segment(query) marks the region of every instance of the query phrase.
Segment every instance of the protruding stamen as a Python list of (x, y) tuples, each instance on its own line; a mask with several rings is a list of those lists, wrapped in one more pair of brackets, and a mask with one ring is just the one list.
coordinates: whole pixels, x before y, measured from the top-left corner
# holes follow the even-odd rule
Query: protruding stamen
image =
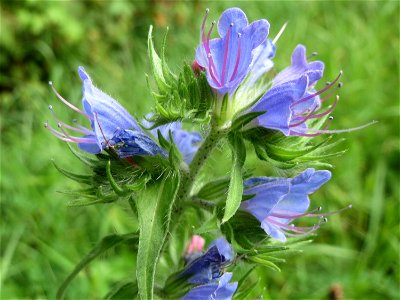
[(305, 102), (310, 99), (314, 98), (314, 97), (319, 95), (330, 89), (339, 79), (341, 76), (343, 72), (341, 71), (340, 70), (339, 74), (334, 81), (315, 93), (305, 97), (293, 103), (291, 106), (292, 107), (304, 102)]
[(225, 82), (225, 80), (226, 66), (228, 57), (229, 47), (229, 42), (232, 29), (233, 25), (233, 23), (231, 23), (225, 38), (226, 38), (225, 43), (225, 49), (224, 54), (222, 71), (221, 76), (221, 82), (223, 86)]
[(73, 105), (65, 99), (58, 93), (53, 84), (52, 81), (49, 81), (49, 85), (50, 85), (53, 91), (60, 100), (66, 105), (75, 111), (81, 114), (92, 121), (93, 117), (87, 114)]
[(318, 55), (318, 52), (312, 52), (309, 57), (306, 58), (309, 59), (310, 59)]
[(72, 142), (79, 143), (88, 143), (93, 144), (97, 143), (97, 142), (93, 140), (89, 140), (86, 138), (77, 137), (69, 135), (63, 128), (63, 127), (62, 123), (58, 123), (58, 127), (59, 127), (64, 137)]
[(312, 232), (319, 228), (320, 223), (315, 224), (314, 226), (308, 227), (299, 227), (285, 224), (275, 220), (271, 218), (268, 218), (268, 222), (272, 224), (287, 230), (298, 233), (303, 234), (307, 234)]
[(62, 126), (68, 129), (85, 134), (93, 134), (93, 131), (91, 131), (83, 127), (84, 128), (77, 128), (69, 125), (63, 122), (55, 115), (52, 105), (49, 105), (49, 109), (53, 117), (57, 122), (58, 123), (62, 124)]
[(48, 130), (56, 137), (66, 142), (82, 143), (91, 144), (95, 144), (96, 142), (97, 141), (83, 138), (71, 139), (66, 136), (62, 133), (56, 130), (49, 125), (48, 122), (44, 122), (44, 127)]
[(351, 204), (339, 210), (332, 212), (331, 212), (316, 214), (314, 212), (323, 210), (322, 209), (322, 207), (319, 207), (309, 212), (308, 212), (301, 214), (290, 214), (290, 212), (279, 211), (275, 211), (268, 216), (270, 216), (283, 219), (295, 219), (301, 217), (319, 217), (324, 218), (324, 217), (332, 215), (337, 214), (348, 209), (352, 208)]
[(289, 125), (289, 129), (290, 128), (296, 127), (306, 122), (307, 120), (311, 118), (312, 114), (316, 111), (318, 107), (316, 105), (313, 109), (307, 116), (301, 117), (301, 120), (299, 122), (292, 124)]
[[(308, 212), (299, 214), (300, 213), (296, 213), (292, 214), (291, 213), (287, 211), (273, 210), (273, 214), (272, 212), (269, 216), (286, 219), (295, 219), (300, 217), (309, 216), (318, 216), (318, 214), (312, 214), (315, 212), (321, 211), (322, 209), (321, 205), (320, 207), (314, 209)], [(325, 215), (324, 213), (323, 215)]]
[(201, 36), (200, 38), (203, 43), (204, 43), (206, 39), (205, 36), (205, 31), (204, 33), (205, 25), (209, 12), (209, 10), (207, 7), (205, 14), (201, 27)]
[(216, 68), (213, 60), (209, 44), (210, 40), (211, 33), (216, 22), (214, 20), (208, 33), (207, 38), (203, 43), (204, 48), (207, 54), (208, 62), (208, 67), (209, 73), (212, 78), (217, 85), (220, 86), (222, 86), (221, 85), (215, 75), (217, 72), (216, 73)]
[(241, 50), (241, 33), (238, 33), (238, 52), (235, 64), (234, 70), (230, 79), (230, 81), (231, 81), (235, 78), (238, 68), (240, 60)]
[(333, 103), (329, 109), (322, 113), (314, 115), (312, 115), (308, 117), (307, 118), (307, 119), (311, 119), (318, 118), (322, 117), (332, 112), (335, 108), (339, 100), (339, 96), (337, 94), (335, 102)]

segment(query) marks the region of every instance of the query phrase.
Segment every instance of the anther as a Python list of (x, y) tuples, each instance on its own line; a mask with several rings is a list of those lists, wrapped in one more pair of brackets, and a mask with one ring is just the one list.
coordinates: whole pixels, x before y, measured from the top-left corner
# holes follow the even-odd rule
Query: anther
[(207, 55), (208, 58), (211, 58), (212, 56), (211, 52), (210, 54), (209, 52)]
[(350, 204), (350, 206), (349, 204), (347, 208), (350, 209), (352, 208), (352, 204)]
[(48, 128), (48, 122), (45, 122), (44, 125), (45, 128)]
[(60, 123), (58, 123), (58, 127), (61, 128), (62, 126), (62, 124)]
[(230, 23), (230, 27), (233, 27), (234, 25), (234, 23)]
[(51, 86), (54, 84), (52, 83), (54, 82), (50, 81), (47, 83)]
[(208, 14), (210, 10), (209, 8), (206, 8), (206, 14)]
[(212, 25), (215, 25), (216, 23), (216, 21), (214, 19), (212, 22)]
[(327, 218), (323, 218), (323, 223), (327, 223), (328, 221), (328, 219)]
[(319, 206), (317, 209), (317, 211), (322, 211), (322, 206)]
[(343, 85), (343, 83), (341, 82), (338, 83), (338, 88), (341, 88)]
[(329, 85), (332, 83), (329, 81), (328, 81), (324, 84)]
[(240, 38), (242, 34), (240, 33), (238, 33), (238, 38)]
[(51, 110), (53, 110), (53, 106), (51, 105), (48, 106), (49, 110), (53, 111)]
[(329, 120), (333, 120), (335, 118), (333, 116), (329, 116), (328, 118)]
[(311, 55), (313, 56), (317, 56), (318, 54), (318, 52), (312, 52)]

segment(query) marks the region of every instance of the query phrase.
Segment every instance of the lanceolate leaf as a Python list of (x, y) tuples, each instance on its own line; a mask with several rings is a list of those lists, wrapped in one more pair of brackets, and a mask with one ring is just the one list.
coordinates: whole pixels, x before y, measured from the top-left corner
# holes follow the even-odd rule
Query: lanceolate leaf
[(148, 37), (148, 48), (150, 61), (152, 70), (154, 77), (155, 80), (160, 91), (166, 91), (168, 87), (164, 76), (162, 62), (160, 58), (155, 51), (152, 39), (152, 31), (153, 27), (151, 25), (150, 27)]
[[(136, 244), (138, 238), (136, 234), (129, 234), (119, 235), (113, 234), (103, 238), (79, 263), (58, 289), (56, 299), (63, 299), (65, 295), (65, 291), (71, 282), (81, 270), (85, 267), (92, 261), (99, 256), (111, 248), (119, 244), (123, 243)], [(133, 240), (136, 242), (132, 243), (132, 241)]]
[(168, 231), (171, 211), (171, 208), (174, 202), (179, 182), (179, 176), (176, 174), (169, 174), (158, 180), (157, 183), (149, 184), (146, 187), (137, 197), (137, 207), (139, 219), (140, 231), (139, 244), (137, 260), (137, 277), (140, 299), (153, 299), (154, 276), (157, 262)]
[(113, 299), (117, 300), (118, 299), (135, 299), (137, 296), (138, 290), (137, 283), (135, 282), (121, 282), (117, 284), (107, 293), (107, 294), (104, 298), (105, 300), (109, 300)]
[(232, 123), (231, 129), (232, 131), (239, 130), (250, 122), (257, 117), (265, 113), (265, 111), (261, 111), (263, 112), (251, 112), (240, 116), (234, 119)]
[(232, 155), (233, 157), (232, 162), (231, 177), (228, 192), (224, 215), (222, 222), (223, 223), (229, 220), (235, 213), (239, 207), (242, 199), (243, 189), (243, 176), (242, 171), (245, 160), (246, 155), (246, 151), (244, 143), (242, 137), (238, 135), (230, 135), (229, 140), (232, 150)]

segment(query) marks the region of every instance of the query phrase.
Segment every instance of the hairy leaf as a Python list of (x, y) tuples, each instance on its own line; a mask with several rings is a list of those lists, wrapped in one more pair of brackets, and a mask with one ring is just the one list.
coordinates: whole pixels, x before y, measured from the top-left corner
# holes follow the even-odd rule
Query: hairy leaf
[(239, 207), (242, 199), (243, 189), (243, 176), (242, 171), (246, 156), (246, 151), (244, 143), (242, 137), (238, 135), (229, 135), (229, 141), (231, 146), (232, 152), (232, 162), (231, 177), (228, 192), (224, 215), (222, 222), (223, 224), (230, 219), (235, 213)]
[(173, 205), (179, 183), (179, 177), (176, 173), (168, 176), (166, 175), (155, 183), (147, 185), (145, 189), (138, 195), (137, 202), (137, 207), (139, 219), (140, 232), (138, 253), (137, 260), (137, 279), (139, 290), (140, 299), (153, 299), (154, 278), (157, 262), (169, 228), (169, 224), (172, 204)]

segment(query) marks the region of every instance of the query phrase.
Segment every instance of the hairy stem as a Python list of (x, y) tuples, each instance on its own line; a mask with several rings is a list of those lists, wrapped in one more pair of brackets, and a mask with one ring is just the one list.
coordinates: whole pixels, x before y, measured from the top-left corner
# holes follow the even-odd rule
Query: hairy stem
[(193, 185), (201, 169), (215, 147), (221, 139), (226, 133), (226, 131), (220, 129), (215, 126), (212, 126), (208, 135), (196, 153), (189, 167), (189, 171), (185, 174), (184, 172), (180, 187), (177, 197), (178, 206), (184, 201), (189, 198)]

